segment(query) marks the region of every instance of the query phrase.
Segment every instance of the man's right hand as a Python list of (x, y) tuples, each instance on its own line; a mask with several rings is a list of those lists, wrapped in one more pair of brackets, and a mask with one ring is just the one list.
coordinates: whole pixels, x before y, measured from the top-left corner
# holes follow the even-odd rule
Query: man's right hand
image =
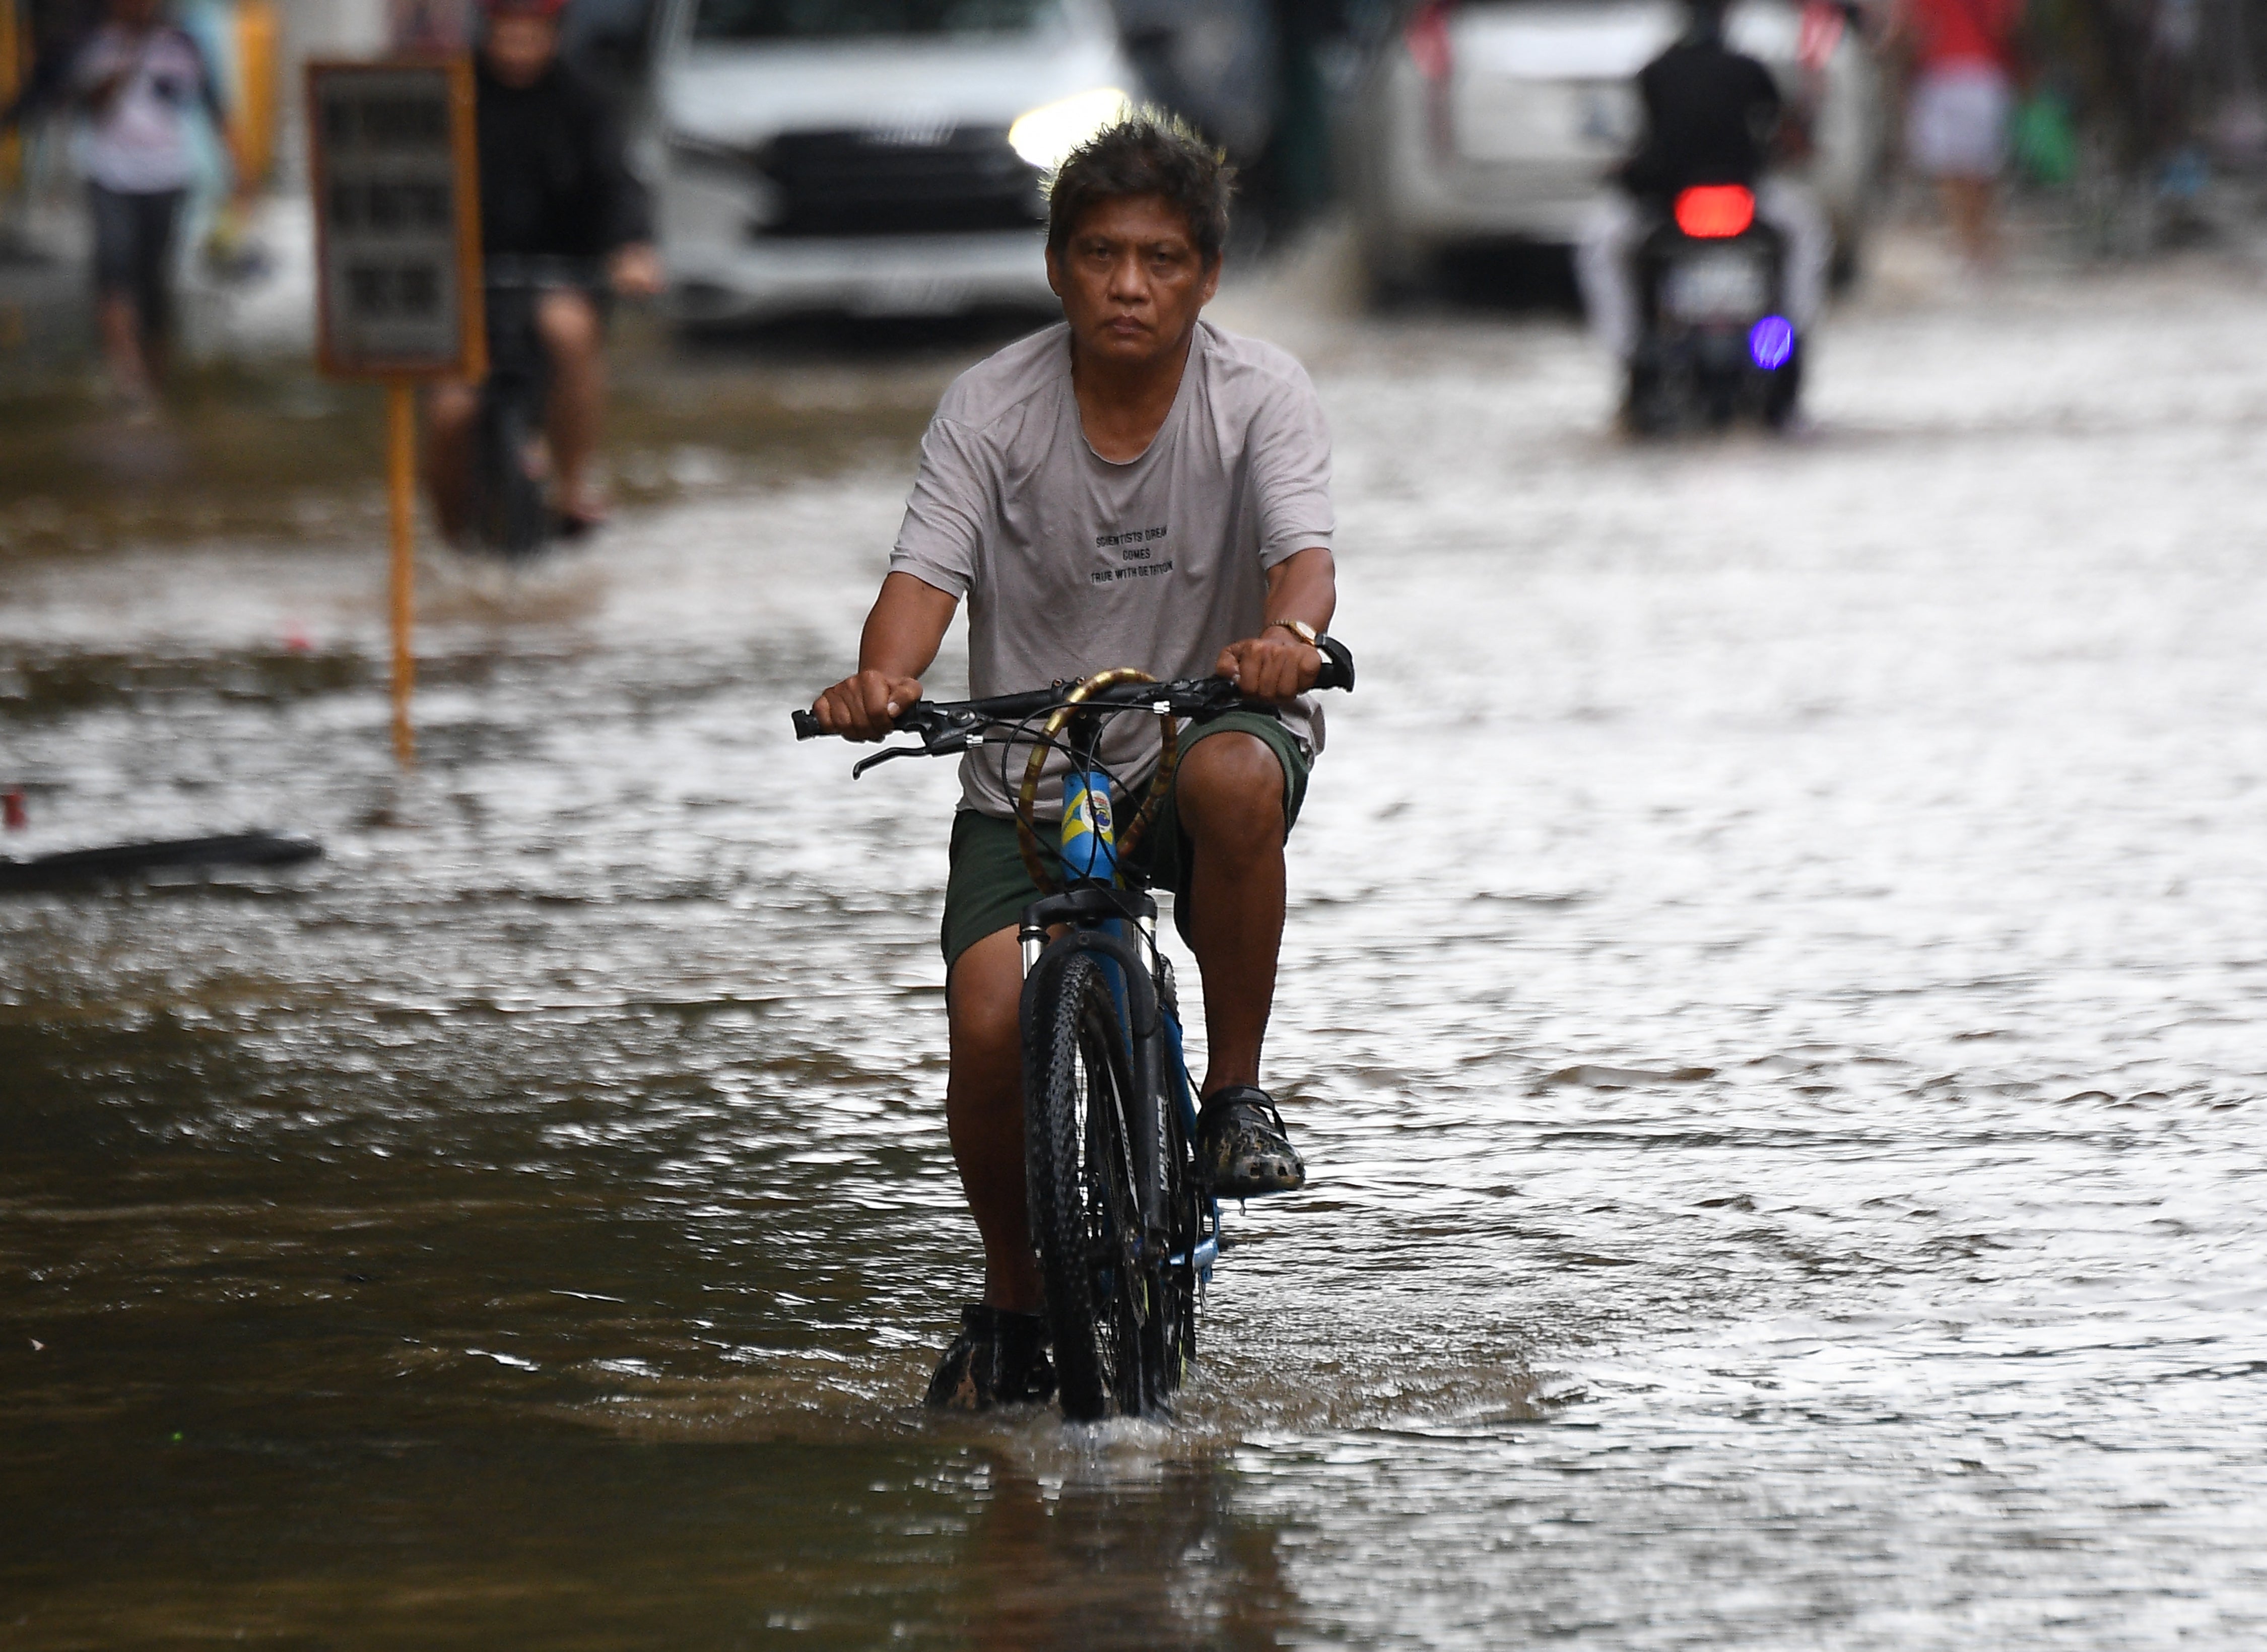
[(858, 741), (878, 741), (892, 731), (895, 718), (921, 698), (921, 682), (912, 678), (894, 678), (878, 670), (864, 670), (825, 691), (813, 704), (811, 711), (826, 732)]

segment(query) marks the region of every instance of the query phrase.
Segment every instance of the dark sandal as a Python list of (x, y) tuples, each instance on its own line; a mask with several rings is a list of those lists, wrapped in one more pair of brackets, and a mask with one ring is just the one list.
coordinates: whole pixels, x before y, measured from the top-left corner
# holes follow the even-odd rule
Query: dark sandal
[(1301, 1189), (1307, 1179), (1302, 1160), (1290, 1143), (1273, 1098), (1254, 1085), (1232, 1085), (1218, 1090), (1204, 1101), (1199, 1115), (1197, 1154), (1200, 1171), (1214, 1196), (1236, 1198)]
[(927, 1390), (925, 1403), (929, 1408), (979, 1412), (1001, 1405), (1044, 1402), (1053, 1395), (1057, 1382), (1045, 1348), (1048, 1333), (1042, 1315), (1001, 1311), (979, 1303), (963, 1307), (961, 1330), (943, 1356)]

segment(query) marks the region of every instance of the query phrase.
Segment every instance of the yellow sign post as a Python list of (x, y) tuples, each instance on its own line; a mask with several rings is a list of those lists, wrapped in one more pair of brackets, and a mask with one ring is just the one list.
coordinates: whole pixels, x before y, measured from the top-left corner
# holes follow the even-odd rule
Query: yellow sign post
[[(26, 31), (22, 28), (18, 0), (0, 0), (0, 108), (13, 101), (29, 74), (31, 55)], [(12, 128), (0, 136), (0, 190), (13, 189), (20, 174), (22, 149), (19, 133)]]
[(397, 759), (407, 766), (415, 754), (410, 710), (415, 673), (415, 385), (444, 378), (477, 380), (486, 373), (473, 77), (468, 59), (456, 58), (308, 65), (308, 125), (318, 234), (319, 352), (322, 370), (334, 377), (382, 379), (387, 386), (393, 736)]
[(391, 685), (393, 740), (397, 760), (406, 766), (415, 760), (415, 738), (409, 711), (415, 683), (415, 526), (414, 520), (416, 424), (414, 385), (398, 376), (388, 382), (388, 476), (391, 536), (389, 584), (389, 608), (392, 640)]
[(233, 42), (237, 69), (236, 84), (227, 122), (226, 137), (240, 188), (265, 180), (274, 161), (276, 105), (276, 63), (282, 26), (274, 0), (240, 0), (234, 11)]

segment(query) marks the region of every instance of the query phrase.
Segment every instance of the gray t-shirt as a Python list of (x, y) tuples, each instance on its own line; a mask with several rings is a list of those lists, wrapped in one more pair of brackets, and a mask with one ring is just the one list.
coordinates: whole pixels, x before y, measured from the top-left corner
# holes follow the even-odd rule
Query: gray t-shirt
[[(1286, 351), (1200, 322), (1175, 403), (1147, 452), (1126, 464), (1102, 459), (1086, 440), (1072, 386), (1069, 328), (1061, 323), (1006, 348), (960, 376), (947, 391), (923, 440), (921, 462), (890, 565), (968, 602), (972, 695), (1020, 692), (1124, 665), (1167, 679), (1210, 674), (1222, 648), (1264, 628), (1266, 569), (1304, 548), (1330, 546), (1335, 524), (1329, 496), (1330, 439), (1318, 399), (1303, 369)], [(1030, 747), (988, 743), (963, 760), (963, 807), (1009, 818)], [(1140, 786), (1153, 769), (1157, 736), (1149, 716), (1113, 718), (1102, 755), (1123, 783)], [(1283, 710), (1288, 729), (1314, 751), (1323, 744), (1322, 714), (1304, 697)], [(1040, 794), (1042, 815), (1054, 819), (1060, 805), (1060, 757)]]

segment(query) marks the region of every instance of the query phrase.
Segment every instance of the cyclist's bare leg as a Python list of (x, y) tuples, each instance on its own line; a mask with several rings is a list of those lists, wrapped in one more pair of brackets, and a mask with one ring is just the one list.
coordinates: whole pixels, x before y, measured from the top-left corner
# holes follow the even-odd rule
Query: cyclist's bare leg
[(444, 536), (453, 540), (462, 536), (469, 510), (474, 425), (479, 413), (479, 391), (473, 385), (451, 382), (436, 386), (427, 396), (424, 462), (425, 479), (438, 524)]
[[(1191, 936), (1203, 980), (1210, 1054), (1202, 1094), (1235, 1083), (1257, 1083), (1262, 1043), (1270, 1011), (1285, 907), (1283, 770), (1273, 752), (1252, 736), (1231, 731), (1193, 745), (1176, 780), (1179, 819), (1195, 844)], [(1015, 1311), (1038, 1311), (1045, 1297), (1028, 1224), (1019, 1021), (1023, 968), (1016, 930), (1004, 928), (971, 945), (953, 965), (948, 988), (950, 1061), (946, 1115), (955, 1160), (986, 1251), (986, 1303)]]
[(954, 1158), (986, 1252), (985, 1303), (1012, 1311), (1038, 1311), (1045, 1297), (1028, 1223), (1019, 1021), (1022, 970), (1016, 932), (1012, 927), (994, 932), (966, 949), (953, 965), (948, 985), (950, 1068), (947, 1095), (947, 1120)]
[(1194, 846), (1188, 930), (1202, 980), (1207, 1032), (1207, 1069), (1199, 1091), (1205, 1096), (1230, 1084), (1258, 1084), (1262, 1046), (1270, 1014), (1285, 910), (1283, 767), (1273, 752), (1258, 738), (1231, 730), (1192, 745), (1175, 779), (1178, 815)]
[(605, 381), (603, 331), (597, 308), (586, 293), (570, 289), (542, 292), (537, 312), (537, 328), (552, 363), (553, 375), (547, 422), (559, 507), (568, 516), (596, 521), (601, 508), (589, 489), (588, 469), (598, 444), (605, 397)]

